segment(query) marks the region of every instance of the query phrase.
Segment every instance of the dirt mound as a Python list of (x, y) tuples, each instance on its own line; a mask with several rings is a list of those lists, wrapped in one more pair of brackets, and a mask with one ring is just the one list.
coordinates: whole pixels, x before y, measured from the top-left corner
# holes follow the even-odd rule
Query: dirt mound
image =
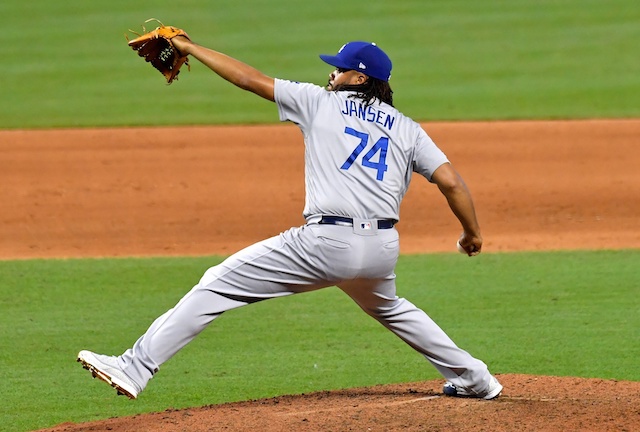
[(445, 397), (441, 392), (443, 381), (433, 381), (324, 392), (295, 396), (284, 396), (268, 399), (162, 412), (81, 424), (63, 424), (45, 432), (84, 432), (88, 431), (131, 432), (158, 432), (181, 431), (197, 432), (222, 431), (261, 431), (268, 432), (311, 431), (334, 432), (347, 431), (486, 431), (490, 432), (537, 431), (626, 431), (633, 432), (640, 424), (640, 382), (625, 382), (610, 380), (530, 376), (526, 375), (496, 375), (506, 388), (498, 399), (491, 401)]

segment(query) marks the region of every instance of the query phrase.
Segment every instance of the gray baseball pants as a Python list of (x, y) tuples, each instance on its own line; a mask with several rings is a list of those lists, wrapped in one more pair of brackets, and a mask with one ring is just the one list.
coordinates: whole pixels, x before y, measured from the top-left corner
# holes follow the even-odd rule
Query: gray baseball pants
[(300, 227), (292, 228), (279, 235), (245, 248), (205, 272), (199, 283), (171, 309), (156, 319), (145, 333), (117, 359), (124, 372), (143, 389), (162, 364), (168, 360), (193, 339), (212, 321), (226, 311), (263, 300), (311, 291), (336, 285), (357, 303), (361, 308), (426, 358), (448, 380), (459, 386), (481, 391), (489, 385), (490, 375), (486, 364), (459, 348), (427, 314), (406, 299), (397, 297), (394, 270), (399, 254), (399, 238), (396, 229), (377, 229), (375, 225), (355, 223), (353, 227), (310, 223)]

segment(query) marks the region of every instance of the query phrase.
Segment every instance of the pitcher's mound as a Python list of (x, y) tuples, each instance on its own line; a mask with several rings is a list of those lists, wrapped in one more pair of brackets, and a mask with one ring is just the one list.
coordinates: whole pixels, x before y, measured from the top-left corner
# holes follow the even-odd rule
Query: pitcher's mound
[(81, 424), (63, 424), (46, 432), (108, 431), (113, 432), (147, 431), (152, 432), (187, 431), (191, 432), (228, 431), (316, 431), (321, 432), (340, 431), (485, 431), (489, 432), (538, 431), (635, 431), (640, 426), (640, 382), (522, 375), (496, 375), (505, 388), (499, 399), (491, 401), (445, 397), (441, 394), (443, 380), (313, 393), (308, 395), (284, 396), (268, 399), (162, 412)]

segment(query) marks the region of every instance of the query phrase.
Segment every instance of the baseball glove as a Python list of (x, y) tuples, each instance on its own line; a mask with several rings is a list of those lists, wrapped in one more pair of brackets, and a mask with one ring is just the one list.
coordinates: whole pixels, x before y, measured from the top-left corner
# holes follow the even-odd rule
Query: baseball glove
[(189, 37), (184, 30), (170, 26), (166, 26), (156, 19), (150, 19), (144, 22), (156, 21), (161, 25), (148, 33), (143, 25), (143, 34), (141, 35), (131, 30), (129, 30), (139, 36), (131, 41), (126, 34), (128, 45), (155, 68), (163, 74), (169, 84), (176, 79), (184, 63), (190, 69), (187, 56), (181, 54), (172, 43), (172, 39), (177, 36), (183, 36), (189, 39)]

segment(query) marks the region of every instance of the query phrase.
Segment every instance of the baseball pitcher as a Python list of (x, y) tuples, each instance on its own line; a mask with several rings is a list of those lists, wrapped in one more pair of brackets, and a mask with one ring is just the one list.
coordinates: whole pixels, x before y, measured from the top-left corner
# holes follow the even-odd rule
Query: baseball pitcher
[(161, 366), (224, 312), (261, 301), (336, 286), (343, 291), (367, 313), (425, 357), (445, 377), (444, 395), (491, 399), (497, 397), (503, 388), (484, 363), (457, 346), (425, 312), (408, 300), (397, 296), (394, 271), (399, 255), (399, 238), (395, 226), (399, 220), (399, 208), (414, 172), (438, 187), (461, 226), (460, 247), (471, 257), (481, 252), (482, 239), (471, 196), (465, 184), (445, 155), (420, 126), (395, 108), (389, 83), (392, 61), (375, 43), (356, 41), (347, 43), (334, 55), (320, 55), (322, 60), (333, 67), (326, 87), (273, 78), (234, 58), (199, 45), (186, 36), (177, 34), (170, 41), (179, 58), (191, 56), (234, 85), (276, 103), (280, 120), (294, 122), (303, 132), (305, 151), (305, 224), (245, 248), (205, 272), (197, 284), (171, 309), (156, 319), (142, 336), (120, 356), (106, 356), (83, 350), (77, 360), (94, 375), (130, 398), (136, 399)]

